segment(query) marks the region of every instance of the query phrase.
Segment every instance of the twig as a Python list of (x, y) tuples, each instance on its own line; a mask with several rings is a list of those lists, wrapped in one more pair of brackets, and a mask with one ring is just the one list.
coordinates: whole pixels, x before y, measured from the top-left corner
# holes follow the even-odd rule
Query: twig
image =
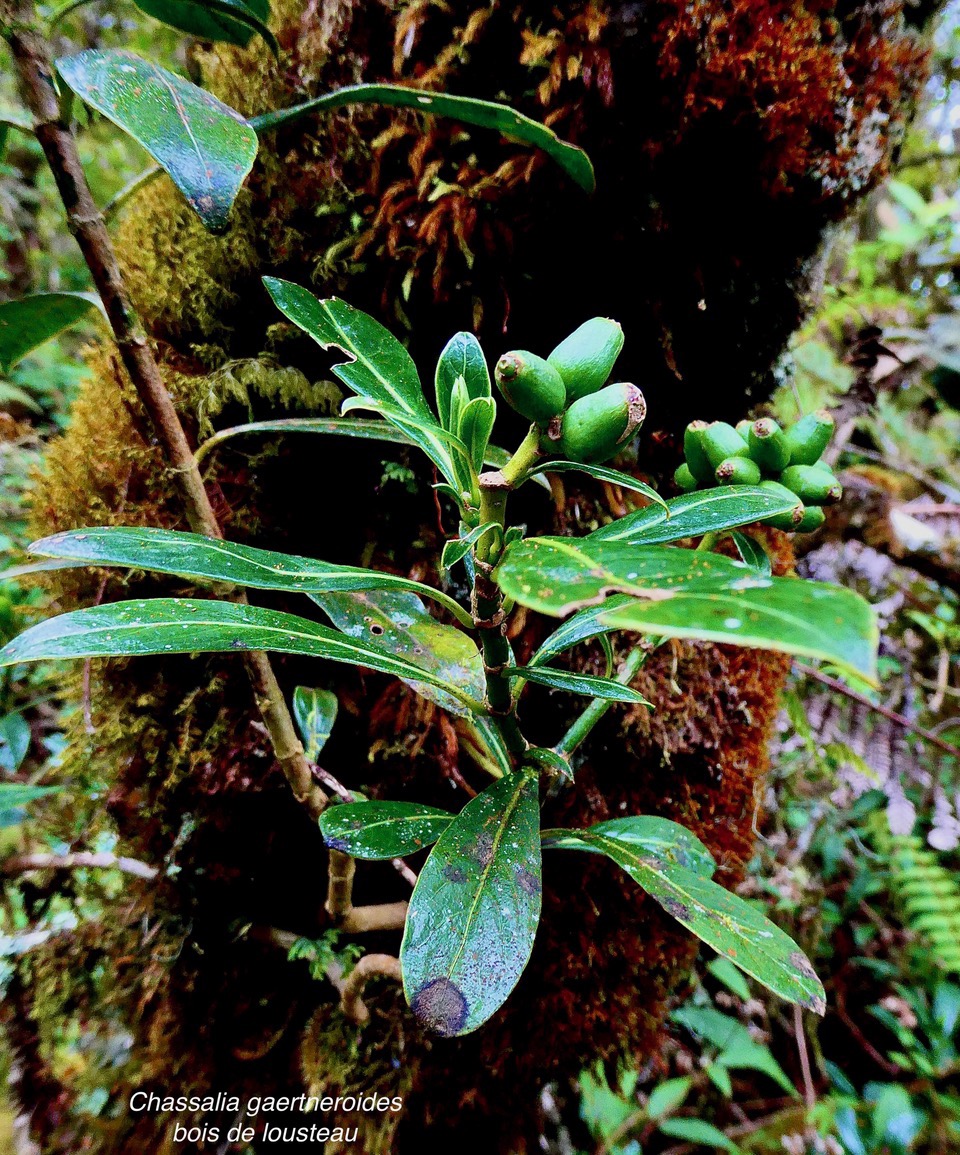
[(408, 905), (405, 901), (395, 902), (396, 903), (372, 904), (352, 908), (339, 924), (339, 929), (344, 932), (357, 934), (400, 929), (404, 927)]
[(813, 1081), (807, 1045), (802, 1010), (799, 1004), (794, 1004), (794, 1032), (798, 1050), (804, 1086), (804, 1097), (807, 1108), (812, 1110), (816, 1106), (817, 1098)]
[(89, 868), (96, 869), (115, 869), (140, 878), (150, 880), (156, 878), (159, 873), (158, 869), (135, 859), (109, 853), (75, 852), (61, 855), (44, 853), (20, 855), (9, 858), (0, 863), (0, 873), (10, 876), (41, 870), (73, 870)]
[(839, 693), (859, 703), (868, 709), (881, 715), (903, 728), (915, 734), (923, 740), (956, 758), (960, 759), (960, 748), (952, 745), (941, 738), (931, 730), (918, 726), (903, 715), (887, 707), (873, 702), (867, 697), (853, 690), (840, 681), (800, 662), (795, 662), (796, 668), (805, 675), (811, 677)]
[(357, 1024), (362, 1025), (369, 1021), (370, 1015), (369, 1010), (361, 997), (368, 981), (374, 977), (384, 977), (401, 981), (400, 960), (394, 956), (383, 954), (369, 954), (362, 957), (344, 981), (341, 997), (341, 1008), (345, 1014)]
[[(98, 291), (126, 371), (147, 412), (167, 464), (173, 474), (192, 530), (215, 539), (223, 536), (182, 425), (124, 281), (110, 238), (85, 177), (72, 128), (61, 115), (48, 45), (35, 25), (35, 12), (31, 0), (0, 0), (0, 30), (10, 45), (25, 104), (30, 113), (36, 138), (46, 157), (61, 197), (69, 229), (79, 246)], [(269, 733), (275, 755), (297, 799), (315, 816), (323, 811), (329, 798), (314, 780), (268, 656), (261, 652), (249, 652), (243, 656), (258, 708)]]
[(356, 866), (354, 858), (340, 851), (331, 849), (329, 853), (328, 874), (328, 888), (325, 909), (335, 924), (340, 926), (352, 910), (352, 889)]

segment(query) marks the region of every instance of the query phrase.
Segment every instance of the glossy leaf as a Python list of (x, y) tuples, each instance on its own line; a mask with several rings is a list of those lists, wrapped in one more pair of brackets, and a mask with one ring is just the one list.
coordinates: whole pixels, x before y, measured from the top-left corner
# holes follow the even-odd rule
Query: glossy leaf
[(540, 666), (573, 646), (595, 639), (603, 639), (607, 634), (615, 631), (616, 627), (609, 625), (604, 616), (616, 607), (633, 605), (633, 599), (628, 595), (612, 595), (597, 605), (588, 607), (575, 613), (561, 624), (541, 645), (530, 660), (530, 666)]
[(471, 400), (461, 414), (459, 422), (459, 436), (465, 447), (472, 467), (478, 473), (482, 470), (487, 448), (496, 417), (496, 404), (492, 397), (488, 398), (481, 397)]
[(402, 678), (426, 681), (473, 705), (459, 686), (448, 685), (437, 675), (393, 654), (298, 616), (253, 606), (210, 600), (159, 598), (118, 602), (74, 611), (45, 621), (25, 631), (0, 650), (0, 665), (51, 659), (262, 650), (316, 657), (367, 668)]
[(437, 410), (443, 427), (452, 432), (456, 432), (451, 422), (451, 399), (457, 378), (463, 379), (467, 395), (471, 399), (492, 397), (490, 376), (482, 349), (476, 337), (470, 332), (459, 332), (452, 337), (441, 353), (435, 372), (435, 386)]
[(551, 688), (611, 701), (648, 705), (651, 704), (638, 692), (613, 679), (604, 678), (542, 666), (516, 667), (507, 671), (507, 676), (516, 677)]
[(421, 871), (410, 902), (400, 956), (405, 994), (417, 1018), (439, 1035), (452, 1038), (475, 1030), (503, 1004), (518, 980), (530, 956), (541, 910), (541, 864), (537, 776), (521, 771), (499, 779), (469, 803), (441, 837)]
[(661, 546), (639, 548), (626, 542), (595, 539), (591, 536), (575, 542), (567, 538), (528, 539), (508, 546), (494, 574), (504, 593), (519, 603), (548, 614), (560, 616), (582, 607), (601, 604), (608, 594), (629, 594), (630, 604), (619, 600), (597, 615), (596, 625), (665, 637), (683, 637), (770, 649), (829, 661), (876, 682), (877, 625), (871, 606), (853, 591), (818, 582), (762, 577), (740, 562), (715, 554)]
[(367, 314), (334, 297), (321, 300), (299, 285), (272, 277), (264, 277), (264, 284), (279, 310), (323, 347), (340, 349), (350, 359), (332, 367), (334, 373), (359, 396), (373, 403), (372, 407), (425, 450), (450, 483), (456, 483), (458, 477), (449, 451), (450, 435), (439, 424), (427, 405), (415, 366), (408, 352), (389, 330)]
[(653, 837), (647, 837), (629, 825), (634, 819), (608, 821), (578, 832), (545, 832), (548, 845), (564, 849), (585, 849), (606, 854), (623, 869), (673, 917), (718, 952), (776, 994), (822, 1015), (825, 1009), (824, 989), (807, 959), (792, 940), (755, 908), (709, 879), (712, 864), (704, 848), (687, 830), (665, 819), (651, 819)]
[(509, 774), (512, 770), (511, 758), (498, 725), (492, 717), (478, 715), (472, 715), (460, 724), (465, 726), (484, 759), (489, 761), (501, 774)]
[(324, 690), (300, 686), (295, 689), (293, 697), (294, 716), (303, 742), (305, 755), (309, 761), (315, 762), (330, 736), (338, 712), (338, 701), (335, 694)]
[(0, 303), (0, 374), (7, 374), (25, 355), (82, 319), (99, 303), (95, 296), (81, 293), (56, 292), (36, 294)]
[(410, 443), (423, 451), (447, 480), (460, 489), (467, 489), (469, 481), (468, 451), (459, 439), (442, 428), (432, 416), (425, 418), (409, 414), (369, 398), (354, 396), (346, 399), (340, 408), (343, 416), (357, 410), (373, 411), (408, 437)]
[(762, 545), (753, 538), (746, 534), (734, 531), (732, 537), (740, 559), (753, 570), (766, 578), (772, 575), (772, 567), (770, 559)]
[[(367, 592), (315, 595), (313, 599), (339, 629), (352, 638), (364, 641), (404, 659), (419, 670), (431, 673), (443, 684), (457, 685), (474, 700), (482, 701), (486, 688), (481, 654), (473, 640), (459, 629), (439, 622), (432, 618), (421, 600), (411, 593), (373, 589)], [(432, 682), (421, 678), (402, 677), (403, 681), (422, 696), (455, 714), (462, 715), (467, 712), (459, 699)]]
[(764, 489), (747, 486), (725, 486), (683, 495), (666, 501), (666, 510), (649, 507), (633, 512), (593, 532), (589, 537), (593, 540), (616, 541), (648, 545), (661, 544), (750, 524), (778, 513), (787, 512), (797, 504)]
[(488, 522), (472, 528), (463, 536), (447, 541), (441, 554), (441, 569), (447, 571), (464, 558), (478, 541), (487, 533), (496, 533), (502, 535), (502, 528), (498, 523)]
[(230, 211), (256, 156), (258, 145), (256, 134), (238, 113), (187, 80), (125, 50), (93, 50), (57, 60), (56, 68), (63, 79), (78, 97), (139, 142), (171, 177), (206, 227), (214, 232), (226, 229)]
[(336, 805), (320, 815), (320, 827), (327, 846), (360, 859), (390, 859), (412, 854), (434, 843), (456, 818), (454, 814), (432, 807), (413, 803), (386, 801), (372, 801), (363, 803)]
[(269, 4), (263, 0), (134, 0), (138, 8), (148, 15), (168, 26), (203, 40), (227, 42), (244, 48), (255, 34), (261, 36), (274, 53), (278, 54), (277, 43), (265, 22), (269, 16)]
[(574, 782), (574, 776), (568, 759), (552, 749), (543, 747), (531, 747), (526, 752), (525, 759), (528, 763), (539, 771), (543, 771), (570, 782)]
[(18, 711), (11, 711), (0, 718), (0, 769), (10, 774), (17, 773), (29, 750), (32, 739), (31, 727), (22, 713)]
[(644, 496), (651, 500), (662, 510), (666, 510), (667, 502), (654, 488), (621, 471), (599, 465), (560, 460), (549, 459), (536, 464), (525, 476), (532, 477), (541, 474), (569, 472), (573, 471), (586, 473), (595, 479)]
[(466, 626), (473, 626), (469, 614), (445, 594), (413, 580), (361, 567), (340, 566), (297, 555), (284, 554), (185, 532), (143, 527), (94, 527), (55, 534), (31, 544), (30, 553), (92, 565), (116, 565), (229, 583), (246, 587), (312, 594), (382, 589), (413, 592), (438, 602)]
[(582, 149), (562, 140), (549, 128), (504, 105), (462, 96), (429, 92), (400, 85), (384, 84), (365, 84), (345, 87), (295, 106), (253, 118), (250, 122), (260, 134), (313, 113), (356, 104), (366, 103), (412, 108), (421, 113), (449, 117), (464, 123), (495, 130), (506, 136), (534, 145), (547, 154), (583, 189), (591, 193), (595, 186), (594, 170), (588, 156)]

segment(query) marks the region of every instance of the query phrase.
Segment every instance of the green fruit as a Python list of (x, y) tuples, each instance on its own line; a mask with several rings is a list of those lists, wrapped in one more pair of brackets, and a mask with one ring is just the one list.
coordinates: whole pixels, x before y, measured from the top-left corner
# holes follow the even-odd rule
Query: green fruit
[(762, 519), (762, 523), (788, 532), (795, 531), (804, 516), (804, 507), (801, 501), (797, 500), (795, 494), (777, 481), (769, 480), (764, 480), (759, 483), (760, 489), (766, 489), (779, 496), (796, 502), (793, 508), (784, 513), (778, 514)]
[(804, 465), (791, 465), (780, 474), (780, 482), (799, 497), (806, 504), (818, 504), (838, 501), (842, 495), (842, 488), (834, 475), (821, 467)]
[(674, 474), (674, 480), (677, 486), (684, 492), (690, 492), (696, 489), (698, 484), (697, 480), (686, 463), (682, 463), (676, 470)]
[(787, 429), (785, 434), (790, 450), (790, 465), (812, 465), (819, 459), (829, 443), (835, 428), (834, 420), (826, 410), (821, 409), (803, 417)]
[(702, 437), (703, 450), (714, 471), (727, 459), (734, 457), (749, 458), (749, 450), (747, 444), (734, 427), (724, 422), (713, 422), (705, 430)]
[(796, 527), (796, 532), (801, 533), (811, 533), (818, 529), (824, 524), (825, 516), (823, 509), (815, 505), (810, 505), (805, 507), (803, 518)]
[(686, 463), (694, 477), (700, 482), (713, 482), (713, 468), (710, 464), (703, 449), (703, 435), (708, 427), (708, 423), (700, 420), (695, 420), (688, 425), (684, 434), (684, 452)]
[(766, 472), (776, 474), (786, 468), (790, 461), (790, 447), (783, 431), (773, 418), (761, 418), (750, 426), (747, 438), (752, 459)]
[(538, 424), (545, 424), (562, 411), (566, 400), (566, 391), (559, 371), (545, 360), (529, 352), (520, 350), (505, 353), (497, 363), (495, 370), (496, 383), (508, 404), (523, 416)]
[(738, 434), (747, 442), (749, 430), (752, 424), (749, 419), (743, 419), (737, 423), (735, 427)]
[(598, 391), (607, 381), (624, 343), (624, 335), (619, 323), (608, 318), (596, 317), (585, 322), (553, 349), (546, 360), (559, 372), (565, 386), (567, 404)]
[(718, 485), (757, 485), (761, 479), (760, 467), (751, 458), (738, 457), (730, 457), (721, 462), (715, 472), (715, 478)]
[(563, 415), (559, 448), (563, 455), (571, 460), (583, 463), (599, 463), (609, 458), (634, 435), (646, 416), (646, 405), (642, 392), (634, 385), (627, 383), (615, 383), (572, 403)]

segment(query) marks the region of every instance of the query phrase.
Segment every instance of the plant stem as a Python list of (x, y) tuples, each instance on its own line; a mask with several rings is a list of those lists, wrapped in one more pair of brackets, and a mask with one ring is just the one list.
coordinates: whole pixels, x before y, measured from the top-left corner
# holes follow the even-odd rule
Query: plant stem
[[(124, 281), (107, 229), (86, 180), (71, 125), (61, 116), (48, 44), (35, 27), (35, 13), (31, 0), (0, 0), (0, 32), (10, 45), (24, 102), (31, 116), (34, 134), (48, 161), (66, 213), (68, 227), (77, 242), (102, 301), (124, 367), (148, 415), (167, 464), (172, 473), (192, 530), (215, 539), (223, 536), (182, 425)], [(315, 816), (322, 812), (329, 798), (316, 783), (268, 656), (261, 652), (250, 652), (243, 657), (258, 709), (270, 736), (274, 753), (297, 799)]]
[[(524, 754), (527, 744), (520, 731), (509, 678), (504, 675), (511, 658), (509, 643), (506, 636), (506, 617), (501, 590), (491, 576), (497, 559), (495, 555), (497, 534), (486, 533), (477, 544), (475, 555), (476, 574), (472, 602), (474, 626), (480, 632), (487, 691), (487, 703), (499, 726), (508, 749), (514, 754)], [(507, 500), (513, 488), (540, 455), (540, 430), (534, 425), (509, 461), (499, 470), (484, 473), (479, 477), (480, 499), (480, 522), (496, 524), (505, 530)]]
[(718, 531), (707, 531), (703, 536), (696, 548), (696, 552), (704, 552), (711, 551), (723, 535)]
[[(593, 700), (571, 726), (554, 748), (555, 752), (566, 758), (575, 751), (613, 704), (611, 700), (597, 698)], [(647, 652), (638, 647), (630, 651), (616, 676), (616, 680), (623, 685), (628, 685), (647, 659)]]

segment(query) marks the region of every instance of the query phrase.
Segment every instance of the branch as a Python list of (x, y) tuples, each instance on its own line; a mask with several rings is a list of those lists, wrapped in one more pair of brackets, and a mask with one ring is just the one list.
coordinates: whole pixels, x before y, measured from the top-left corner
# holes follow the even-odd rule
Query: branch
[(796, 668), (805, 675), (815, 679), (835, 691), (862, 705), (868, 709), (881, 715), (908, 731), (913, 733), (923, 740), (955, 758), (960, 759), (960, 749), (944, 740), (931, 730), (918, 726), (903, 715), (870, 699), (847, 686), (842, 682), (804, 663), (796, 662)]
[[(127, 374), (147, 412), (163, 454), (172, 473), (192, 530), (215, 539), (224, 536), (203, 484), (198, 466), (142, 325), (131, 300), (107, 230), (84, 175), (72, 127), (60, 114), (49, 47), (34, 25), (35, 14), (30, 0), (0, 0), (0, 29), (10, 45), (25, 103), (31, 115), (35, 135), (46, 157), (61, 197), (70, 230), (79, 246), (98, 291)], [(325, 808), (329, 797), (315, 782), (268, 656), (261, 652), (250, 652), (243, 657), (256, 702), (268, 731), (275, 755), (297, 799), (316, 817)]]
[(344, 981), (341, 996), (341, 1008), (345, 1015), (359, 1025), (364, 1025), (370, 1018), (369, 1010), (361, 997), (368, 981), (375, 977), (386, 977), (401, 982), (400, 960), (394, 956), (383, 954), (369, 954), (362, 957)]
[(328, 871), (328, 889), (325, 909), (335, 924), (340, 926), (353, 909), (352, 898), (352, 887), (356, 867), (354, 858), (332, 848), (329, 852)]
[(109, 853), (76, 852), (61, 855), (49, 853), (43, 853), (13, 856), (0, 863), (0, 873), (10, 876), (41, 870), (70, 870), (90, 868), (97, 869), (116, 869), (142, 879), (153, 880), (159, 873), (158, 869), (132, 858), (114, 855)]

